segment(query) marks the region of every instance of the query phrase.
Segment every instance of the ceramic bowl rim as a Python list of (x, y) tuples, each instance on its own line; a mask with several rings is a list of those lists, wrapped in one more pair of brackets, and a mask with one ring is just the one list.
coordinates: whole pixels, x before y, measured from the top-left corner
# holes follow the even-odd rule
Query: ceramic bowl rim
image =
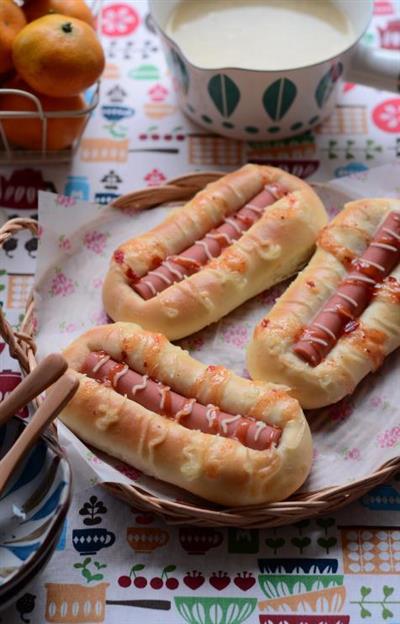
[(160, 24), (155, 15), (153, 0), (149, 0), (149, 12), (158, 32), (168, 43), (172, 47), (176, 49), (187, 64), (196, 70), (204, 72), (213, 72), (236, 71), (249, 73), (264, 74), (268, 73), (275, 74), (280, 74), (295, 71), (305, 70), (310, 68), (314, 68), (325, 63), (331, 63), (338, 59), (357, 46), (360, 41), (366, 33), (370, 25), (373, 15), (373, 2), (370, 3), (369, 13), (369, 18), (365, 26), (354, 40), (342, 50), (338, 53), (325, 59), (311, 63), (290, 68), (268, 69), (255, 69), (242, 67), (232, 66), (202, 67), (189, 60), (187, 56), (183, 51), (181, 47), (166, 31)]
[[(72, 473), (69, 461), (65, 453), (51, 437), (45, 432), (39, 437), (34, 446), (41, 441), (45, 443), (47, 453), (49, 448), (60, 460), (59, 464), (62, 468), (66, 488), (63, 494), (63, 500), (53, 513), (53, 519), (45, 538), (38, 548), (27, 561), (22, 564), (4, 583), (0, 585), (0, 609), (6, 608), (6, 603), (15, 595), (15, 584), (21, 585), (17, 592), (21, 591), (25, 585), (33, 579), (47, 562), (45, 558), (49, 559), (56, 547), (58, 534), (67, 514), (71, 502), (72, 488)], [(13, 416), (10, 422), (16, 422), (21, 424), (25, 427), (27, 423), (21, 418), (17, 416)], [(3, 426), (7, 427), (8, 423)]]

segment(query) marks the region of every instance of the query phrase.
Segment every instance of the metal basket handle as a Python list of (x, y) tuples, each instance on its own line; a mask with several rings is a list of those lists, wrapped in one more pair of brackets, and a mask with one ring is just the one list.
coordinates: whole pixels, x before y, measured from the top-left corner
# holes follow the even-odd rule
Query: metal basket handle
[[(23, 371), (27, 373), (34, 367), (36, 346), (32, 336), (23, 331), (14, 330), (5, 317), (3, 308), (0, 305), (0, 334), (9, 347), (10, 355), (18, 361)], [(28, 230), (34, 235), (38, 236), (38, 225), (35, 220), (27, 218), (17, 218), (7, 221), (0, 229), (0, 248), (2, 248), (5, 242), (19, 231)]]

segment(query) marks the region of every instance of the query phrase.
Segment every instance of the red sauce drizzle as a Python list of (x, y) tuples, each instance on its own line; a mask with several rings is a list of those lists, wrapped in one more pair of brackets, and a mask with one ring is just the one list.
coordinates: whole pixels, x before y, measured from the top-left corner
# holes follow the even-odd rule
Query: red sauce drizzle
[(122, 250), (118, 249), (114, 251), (113, 257), (116, 263), (121, 264), (124, 262), (124, 253)]
[(153, 270), (157, 268), (162, 264), (163, 260), (163, 258), (159, 256), (155, 256), (151, 259), (150, 268), (152, 270)]
[(296, 342), (293, 349), (298, 356), (312, 366), (318, 365), (336, 343), (342, 334), (348, 334), (353, 332), (360, 326), (356, 320), (368, 306), (373, 296), (381, 290), (384, 294), (395, 300), (400, 302), (400, 288), (391, 288), (394, 278), (388, 274), (398, 265), (400, 250), (400, 215), (395, 212), (390, 212), (376, 232), (369, 245), (361, 257), (355, 258), (352, 262), (351, 272), (341, 281), (336, 291), (327, 301)]
[(108, 375), (108, 380), (113, 387), (114, 385), (114, 381), (115, 375), (121, 371), (125, 368), (125, 364), (121, 363), (116, 363), (109, 372)]
[(170, 260), (174, 262), (176, 264), (181, 266), (185, 268), (189, 271), (193, 272), (197, 271), (200, 267), (201, 266), (199, 262), (190, 258), (177, 255), (170, 257)]
[(238, 221), (240, 221), (246, 226), (250, 227), (254, 222), (249, 216), (243, 215), (238, 215), (234, 218), (237, 218)]
[(247, 436), (248, 430), (250, 426), (250, 422), (244, 422), (240, 423), (236, 430), (235, 434), (235, 438), (240, 442), (243, 444), (245, 443)]
[(126, 271), (126, 276), (128, 280), (132, 283), (135, 283), (140, 280), (140, 276), (129, 267), (128, 268)]
[[(244, 234), (247, 229), (260, 219), (265, 208), (274, 203), (281, 197), (288, 195), (288, 191), (279, 185), (273, 184), (267, 184), (242, 207), (225, 219), (221, 219), (220, 225), (213, 229), (201, 239), (195, 241), (187, 249), (188, 256), (184, 251), (177, 255), (169, 255), (159, 260), (156, 266), (152, 266), (153, 269), (161, 265), (159, 273), (148, 277), (143, 274), (138, 283), (132, 283), (133, 289), (145, 300), (149, 299), (179, 281), (196, 273), (211, 260), (218, 257), (226, 247), (228, 247)], [(195, 244), (201, 244), (203, 248), (200, 254), (195, 249)], [(171, 268), (170, 263), (182, 269), (177, 271)], [(224, 231), (224, 225), (230, 224), (230, 229)], [(287, 201), (291, 202), (295, 198), (291, 197)], [(231, 270), (240, 270), (237, 267)], [(210, 239), (214, 239), (212, 245)]]
[[(225, 248), (229, 246), (229, 244), (225, 234), (216, 230), (213, 230), (210, 232), (221, 247), (221, 248)], [(254, 222), (249, 219), (249, 220), (252, 224)]]
[[(174, 415), (172, 415), (171, 396), (171, 391), (167, 389), (164, 393), (164, 409), (163, 407), (166, 416), (169, 417)], [(160, 392), (160, 400), (161, 398), (162, 394)]]
[(396, 304), (400, 304), (400, 284), (398, 280), (393, 276), (389, 276), (380, 284), (376, 284), (374, 288), (374, 297), (381, 296), (392, 303)]
[[(243, 416), (244, 420), (230, 431), (226, 421), (232, 417), (230, 413), (222, 414), (220, 408), (213, 404), (203, 405), (192, 398), (181, 395), (177, 397), (174, 391), (155, 378), (149, 377), (145, 388), (141, 388), (140, 395), (134, 395), (133, 400), (153, 411), (177, 422), (184, 421), (192, 414), (193, 406), (202, 405), (205, 411), (193, 415), (195, 419), (202, 418), (201, 430), (205, 433), (216, 434), (241, 441), (247, 447), (247, 433), (250, 426), (256, 422), (251, 416)], [(129, 365), (123, 362), (113, 360), (105, 351), (101, 350), (94, 353), (98, 356), (94, 360), (91, 353), (83, 364), (81, 371), (101, 385), (112, 388), (116, 392), (131, 399), (132, 380), (127, 379), (125, 386), (121, 385), (126, 376), (121, 371), (129, 372)], [(283, 430), (272, 425), (267, 425), (270, 429), (268, 439), (262, 441), (262, 449), (268, 450), (271, 444), (278, 444)], [(196, 427), (201, 423), (195, 421), (182, 426)], [(219, 367), (210, 367), (217, 376), (221, 375)], [(255, 448), (251, 445), (256, 443), (256, 439), (251, 439), (249, 448)], [(184, 412), (190, 407), (189, 413), (183, 413), (177, 418), (178, 412)], [(100, 368), (93, 369), (103, 360)], [(177, 399), (181, 400), (176, 403)], [(145, 395), (147, 391), (147, 399)]]

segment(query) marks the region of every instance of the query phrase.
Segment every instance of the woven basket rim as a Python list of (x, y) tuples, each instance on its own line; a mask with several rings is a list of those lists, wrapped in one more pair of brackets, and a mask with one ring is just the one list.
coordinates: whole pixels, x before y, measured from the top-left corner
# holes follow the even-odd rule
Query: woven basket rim
[[(367, 476), (352, 482), (338, 486), (332, 486), (313, 492), (297, 492), (285, 501), (270, 504), (230, 508), (220, 508), (205, 501), (203, 506), (178, 500), (174, 501), (151, 494), (133, 482), (131, 484), (106, 482), (102, 484), (111, 494), (126, 501), (135, 508), (161, 515), (167, 523), (175, 525), (188, 524), (209, 527), (225, 527), (270, 528), (296, 522), (303, 519), (332, 513), (341, 507), (360, 497), (373, 487), (382, 483), (400, 469), (400, 455), (388, 461)], [(116, 208), (133, 213), (140, 210), (156, 207), (169, 202), (188, 200), (207, 183), (226, 174), (215, 172), (192, 173), (176, 178), (156, 187), (149, 187), (120, 196), (111, 205)], [(32, 294), (27, 303), (25, 315), (19, 331), (14, 330), (6, 320), (2, 309), (0, 307), (0, 334), (9, 345), (11, 355), (18, 360), (23, 371), (27, 373), (36, 366), (34, 332), (34, 302)], [(11, 236), (21, 230), (28, 229), (36, 235), (38, 231), (38, 224), (31, 219), (20, 218), (10, 220), (0, 228), (0, 247)]]

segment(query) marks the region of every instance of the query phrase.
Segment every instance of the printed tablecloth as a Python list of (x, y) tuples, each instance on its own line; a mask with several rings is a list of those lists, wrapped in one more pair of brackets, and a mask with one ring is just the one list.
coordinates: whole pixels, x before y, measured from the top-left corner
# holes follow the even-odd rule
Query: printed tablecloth
[[(400, 477), (379, 487), (334, 516), (302, 521), (290, 527), (269, 530), (214, 529), (169, 527), (153, 515), (140, 513), (112, 498), (97, 485), (75, 494), (57, 550), (46, 569), (12, 608), (0, 613), (2, 624), (54, 622), (54, 605), (84, 602), (98, 605), (98, 622), (125, 624), (137, 621), (152, 624), (319, 624), (400, 623)], [(0, 203), (3, 220), (13, 215), (37, 217), (37, 190), (46, 189), (105, 205), (120, 194), (145, 185), (151, 186), (193, 170), (229, 170), (249, 161), (278, 165), (306, 179), (323, 180), (343, 176), (400, 158), (400, 96), (346, 83), (332, 117), (316, 130), (290, 140), (275, 142), (238, 142), (218, 137), (193, 125), (178, 111), (171, 80), (144, 1), (126, 0), (122, 2), (102, 2), (102, 39), (108, 60), (101, 88), (101, 101), (86, 130), (78, 155), (70, 165), (3, 168), (0, 174)], [(26, 233), (8, 241), (0, 257), (0, 297), (8, 318), (17, 326), (32, 282), (38, 240)], [(370, 44), (400, 51), (400, 2), (392, 0), (376, 1), (374, 21), (365, 38)], [(3, 397), (20, 379), (15, 362), (9, 358), (4, 344), (0, 344), (0, 392)], [(400, 423), (388, 433), (388, 443), (400, 447)], [(126, 601), (143, 599), (154, 601), (147, 610), (129, 605)], [(73, 615), (62, 622), (83, 622)]]

